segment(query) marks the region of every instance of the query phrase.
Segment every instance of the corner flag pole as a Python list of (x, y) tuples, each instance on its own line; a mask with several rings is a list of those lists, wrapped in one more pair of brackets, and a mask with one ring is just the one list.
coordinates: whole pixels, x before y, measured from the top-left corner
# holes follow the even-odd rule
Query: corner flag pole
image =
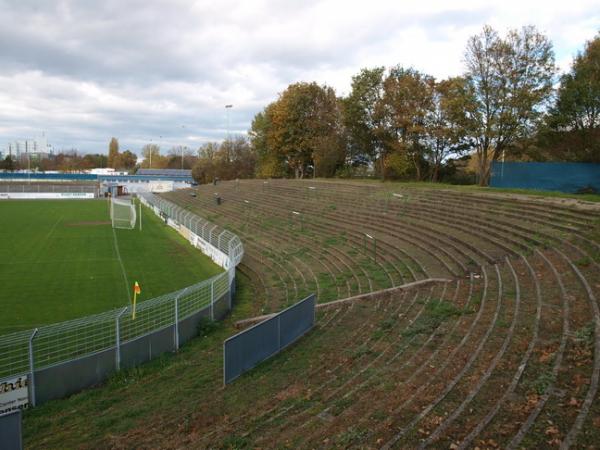
[(139, 200), (139, 230), (142, 231), (142, 215), (141, 200)]
[(141, 289), (137, 281), (134, 284), (134, 294), (133, 303), (132, 316), (132, 320), (135, 320), (136, 316), (136, 306), (137, 294), (141, 293)]
[(134, 290), (133, 308), (132, 313), (132, 320), (135, 320), (136, 314), (136, 303), (137, 293), (135, 289)]

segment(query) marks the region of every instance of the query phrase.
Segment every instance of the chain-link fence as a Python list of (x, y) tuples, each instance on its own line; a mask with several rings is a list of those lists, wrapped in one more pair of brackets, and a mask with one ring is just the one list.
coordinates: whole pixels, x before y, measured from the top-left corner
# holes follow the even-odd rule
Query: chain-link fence
[[(122, 364), (129, 366), (152, 358), (157, 355), (156, 348), (177, 349), (180, 344), (195, 334), (195, 328), (203, 317), (219, 320), (231, 307), (231, 297), (235, 275), (235, 266), (241, 261), (244, 252), (242, 244), (237, 236), (225, 230), (220, 229), (192, 213), (152, 194), (143, 194), (141, 200), (227, 271), (211, 278), (179, 290), (138, 304), (136, 308), (136, 319), (132, 319), (132, 306), (125, 307), (86, 317), (0, 336), (0, 383), (23, 376), (28, 377), (30, 403), (36, 404), (36, 387), (43, 386), (44, 392), (37, 392), (39, 402), (66, 395), (99, 381), (120, 368)], [(56, 381), (70, 371), (73, 381), (67, 386), (64, 380)], [(183, 339), (179, 327), (184, 326)], [(86, 369), (91, 375), (86, 381)]]
[[(168, 222), (178, 229), (182, 226), (194, 235), (210, 245), (211, 248), (203, 248), (203, 251), (209, 255), (216, 263), (228, 269), (231, 265), (236, 266), (241, 260), (243, 256), (243, 246), (239, 238), (234, 234), (196, 215), (188, 209), (179, 206), (169, 201), (149, 193), (140, 193), (139, 196), (143, 203), (151, 207)], [(202, 246), (201, 241), (194, 245)], [(219, 252), (214, 252), (215, 248)]]

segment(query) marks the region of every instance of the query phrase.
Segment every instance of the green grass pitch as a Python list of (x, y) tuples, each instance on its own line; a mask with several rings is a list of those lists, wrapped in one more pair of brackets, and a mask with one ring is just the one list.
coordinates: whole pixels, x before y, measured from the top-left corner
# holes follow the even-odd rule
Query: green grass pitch
[(142, 292), (137, 301), (141, 301), (179, 289), (215, 275), (222, 270), (147, 208), (142, 207), (143, 231), (113, 229), (110, 222), (108, 203), (104, 200), (89, 200), (45, 201), (29, 200), (0, 202), (0, 329), (0, 334), (21, 330), (101, 312), (117, 307), (128, 305), (134, 281), (140, 282)]

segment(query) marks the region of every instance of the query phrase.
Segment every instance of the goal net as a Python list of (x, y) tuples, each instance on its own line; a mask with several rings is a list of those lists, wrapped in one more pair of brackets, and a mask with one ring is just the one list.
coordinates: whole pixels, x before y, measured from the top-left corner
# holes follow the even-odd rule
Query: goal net
[(132, 229), (135, 227), (137, 217), (135, 205), (131, 199), (121, 199), (111, 198), (110, 214), (113, 228)]

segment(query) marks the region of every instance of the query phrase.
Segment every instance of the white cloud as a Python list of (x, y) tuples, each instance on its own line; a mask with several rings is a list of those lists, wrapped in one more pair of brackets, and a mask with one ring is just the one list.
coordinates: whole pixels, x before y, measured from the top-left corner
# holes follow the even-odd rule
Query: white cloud
[(533, 23), (553, 40), (560, 68), (567, 71), (573, 55), (600, 30), (600, 14), (595, 1), (585, 0), (557, 3), (537, 0), (525, 2), (513, 0), (491, 4), (474, 0), (442, 1), (343, 1), (339, 0), (311, 1), (173, 1), (67, 0), (52, 2), (0, 0), (0, 146), (9, 141), (45, 133), (56, 147), (75, 147), (85, 151), (105, 151), (111, 136), (119, 136), (122, 146), (137, 150), (150, 139), (166, 147), (180, 143), (190, 146), (225, 137), (226, 117), (223, 105), (233, 103), (231, 130), (242, 133), (249, 128), (252, 117), (292, 82), (313, 81), (333, 86), (340, 95), (348, 92), (352, 76), (364, 67), (401, 65), (414, 67), (439, 78), (461, 73), (465, 41), (488, 23), (500, 31)]

